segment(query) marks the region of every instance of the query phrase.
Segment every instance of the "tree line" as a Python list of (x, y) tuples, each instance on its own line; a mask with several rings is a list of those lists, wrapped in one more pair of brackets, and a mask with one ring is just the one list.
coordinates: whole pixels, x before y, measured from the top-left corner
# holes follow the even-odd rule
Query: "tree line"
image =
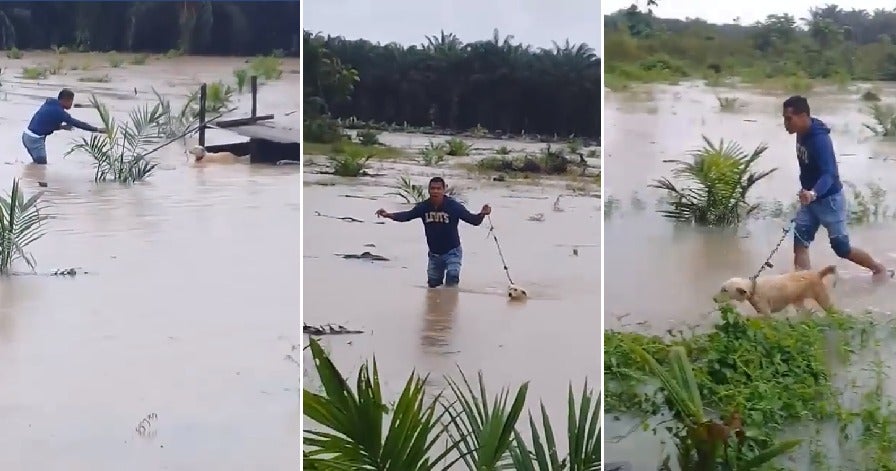
[(444, 33), (429, 37), (420, 45), (405, 46), (395, 43), (381, 44), (362, 39), (352, 40), (305, 31), (303, 37), (304, 51), (303, 64), (305, 97), (322, 106), (334, 117), (403, 125), (458, 130), (466, 130), (478, 127), (509, 134), (552, 134), (598, 138), (600, 134), (601, 88), (601, 62), (594, 50), (586, 44), (562, 43), (548, 49), (537, 49), (514, 41), (512, 36), (501, 37), (496, 29), (492, 38), (464, 44), (455, 35)]
[(0, 49), (48, 49), (54, 46), (83, 51), (127, 51), (159, 53), (174, 50), (189, 54), (232, 55), (250, 55), (280, 53), (298, 57), (300, 6), (298, 1), (265, 1), (251, 2), (199, 1), (157, 2), (143, 1), (115, 2), (84, 1), (76, 2), (54, 1), (40, 1), (20, 2), (0, 2)]
[(798, 19), (789, 14), (770, 14), (764, 20), (750, 24), (742, 24), (738, 18), (727, 24), (713, 24), (701, 19), (682, 20), (658, 18), (649, 10), (645, 11), (634, 6), (605, 16), (605, 53), (608, 61), (606, 67), (608, 73), (631, 72), (633, 67), (649, 72), (659, 70), (670, 75), (695, 75), (708, 72), (736, 75), (748, 73), (770, 78), (797, 74), (812, 78), (831, 78), (873, 80), (896, 80), (896, 10), (877, 9), (872, 11), (861, 9), (845, 10), (835, 4), (809, 10), (807, 17)]

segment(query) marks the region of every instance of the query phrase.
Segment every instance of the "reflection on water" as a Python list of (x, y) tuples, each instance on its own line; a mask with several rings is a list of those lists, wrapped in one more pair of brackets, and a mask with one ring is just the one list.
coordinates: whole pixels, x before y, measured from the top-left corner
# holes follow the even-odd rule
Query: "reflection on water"
[[(714, 230), (677, 226), (657, 215), (652, 203), (662, 195), (647, 187), (654, 178), (668, 176), (671, 165), (662, 160), (687, 158), (687, 152), (702, 145), (701, 136), (738, 141), (748, 152), (764, 141), (770, 147), (759, 162), (760, 170), (778, 166), (778, 171), (758, 184), (751, 196), (767, 200), (780, 200), (790, 206), (800, 185), (793, 138), (784, 131), (780, 116), (781, 103), (789, 94), (754, 94), (746, 90), (708, 89), (689, 85), (653, 87), (649, 104), (624, 94), (607, 94), (605, 117), (609, 175), (605, 179), (605, 191), (626, 203), (635, 192), (648, 203), (639, 209), (627, 204), (605, 222), (605, 271), (610, 274), (606, 282), (606, 328), (627, 328), (636, 323), (646, 323), (645, 328), (656, 333), (685, 324), (706, 323), (713, 308), (712, 296), (727, 277), (754, 275), (779, 240), (791, 214), (775, 219), (751, 220), (736, 230)], [(828, 89), (808, 93), (813, 114), (829, 124), (843, 179), (861, 186), (874, 181), (886, 189), (894, 188), (896, 166), (881, 157), (896, 156), (896, 143), (871, 139), (860, 123), (871, 122), (859, 97), (860, 89), (845, 94)], [(835, 263), (841, 277), (833, 293), (835, 304), (844, 309), (861, 310), (869, 308), (891, 312), (896, 309), (895, 284), (874, 285), (869, 272), (833, 255), (822, 229), (811, 249), (813, 268)], [(896, 246), (892, 235), (896, 225), (890, 219), (851, 228), (851, 241), (891, 267), (896, 266)], [(607, 443), (606, 455), (634, 462), (636, 469), (651, 469), (661, 460), (661, 445), (651, 433), (638, 431), (622, 443)], [(792, 242), (788, 239), (772, 260), (774, 266), (766, 273), (780, 273), (792, 270)], [(715, 95), (738, 97), (746, 109), (735, 113), (720, 113)], [(626, 432), (631, 423), (607, 421), (608, 437)], [(889, 206), (893, 205), (896, 194), (889, 194)], [(885, 94), (896, 90), (887, 85)]]
[(458, 308), (459, 290), (455, 288), (426, 289), (426, 304), (424, 314), (424, 324), (420, 343), (433, 351), (439, 351), (450, 344), (450, 336), (455, 314)]
[[(93, 183), (94, 169), (86, 156), (61, 157), (79, 131), (57, 132), (48, 138), (49, 166), (15, 164), (28, 158), (20, 143), (20, 134), (40, 102), (17, 94), (21, 87), (13, 79), (2, 84), (10, 97), (3, 105), (0, 141), (7, 144), (0, 161), (0, 191), (7, 191), (12, 178), (20, 176), (27, 195), (45, 190), (48, 234), (32, 247), (40, 273), (76, 266), (90, 273), (72, 278), (34, 275), (0, 279), (0, 437), (0, 470), (294, 469), (299, 423), (298, 368), (283, 359), (298, 342), (299, 179), (298, 168), (233, 166), (189, 168), (178, 144), (156, 154), (163, 164), (147, 182), (129, 186)], [(173, 69), (165, 59), (143, 66), (135, 79), (130, 68), (115, 69), (111, 85), (130, 91), (136, 86), (144, 97), (168, 78), (189, 75), (187, 82), (229, 74), (242, 60), (201, 58), (199, 69), (184, 57)], [(286, 75), (283, 81), (267, 83), (261, 92), (259, 110), (280, 115), (299, 100)], [(134, 427), (149, 413), (157, 413), (152, 439), (138, 436)], [(140, 101), (107, 101), (118, 119)], [(41, 82), (39, 93), (48, 96), (58, 93), (59, 84)], [(75, 117), (96, 122), (95, 111), (75, 108)], [(82, 83), (75, 100), (84, 101), (89, 86)], [(164, 93), (186, 94), (182, 86)]]

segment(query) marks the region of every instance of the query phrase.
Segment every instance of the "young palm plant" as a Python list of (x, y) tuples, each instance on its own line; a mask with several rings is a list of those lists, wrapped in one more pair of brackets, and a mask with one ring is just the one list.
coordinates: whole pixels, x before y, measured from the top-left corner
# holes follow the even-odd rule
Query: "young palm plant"
[(162, 107), (159, 103), (151, 107), (146, 105), (133, 109), (129, 114), (129, 121), (124, 123), (116, 121), (109, 112), (108, 108), (95, 97), (91, 96), (90, 102), (97, 111), (106, 130), (106, 133), (92, 133), (89, 138), (83, 137), (64, 155), (67, 156), (77, 151), (83, 151), (94, 159), (96, 182), (113, 181), (121, 183), (131, 183), (143, 180), (148, 177), (158, 164), (146, 159), (149, 145), (157, 142), (161, 136), (160, 126), (164, 123), (165, 117)]
[(366, 362), (360, 369), (354, 391), (316, 340), (310, 339), (310, 348), (313, 361), (324, 390), (324, 396), (303, 388), (303, 415), (322, 426), (324, 430), (305, 430), (303, 441), (303, 464), (305, 469), (388, 470), (426, 471), (451, 468), (447, 460), (456, 447), (450, 446), (440, 452), (436, 452), (436, 445), (447, 433), (440, 423), (447, 411), (439, 409), (440, 396), (427, 400), (425, 396), (426, 379), (412, 372), (396, 404), (391, 409), (391, 419), (383, 437), (389, 408), (383, 400), (375, 359), (371, 368)]
[(732, 226), (738, 224), (758, 208), (759, 204), (749, 204), (745, 198), (755, 184), (775, 172), (778, 168), (762, 171), (754, 171), (752, 167), (767, 149), (766, 144), (761, 144), (748, 155), (737, 142), (720, 140), (717, 146), (703, 135), (704, 145), (701, 149), (689, 152), (694, 161), (669, 160), (663, 162), (676, 164), (672, 171), (673, 177), (686, 181), (691, 185), (681, 188), (665, 177), (655, 180), (651, 187), (665, 190), (669, 196), (668, 207), (659, 211), (663, 216), (673, 220), (707, 226)]
[(568, 421), (567, 434), (569, 449), (567, 456), (560, 459), (552, 426), (544, 404), (540, 407), (543, 430), (540, 431), (531, 413), (529, 415), (529, 422), (532, 439), (531, 446), (526, 444), (519, 432), (514, 432), (514, 446), (510, 451), (514, 470), (522, 471), (601, 471), (601, 415), (600, 396), (594, 397), (593, 391), (588, 389), (587, 381), (583, 388), (580, 404), (576, 405), (576, 399), (570, 384), (568, 395)]
[[(677, 450), (677, 467), (683, 471), (697, 470), (714, 471), (751, 471), (760, 469), (775, 459), (786, 454), (799, 445), (803, 440), (789, 440), (778, 443), (753, 454), (746, 445), (746, 435), (739, 416), (736, 412), (725, 423), (709, 418), (706, 414), (691, 364), (683, 347), (674, 345), (669, 352), (669, 369), (665, 369), (648, 353), (637, 345), (629, 345), (631, 352), (660, 384), (667, 407), (677, 425), (671, 429)], [(671, 471), (670, 456), (659, 469), (666, 471)]]
[(14, 179), (9, 194), (4, 197), (0, 197), (0, 273), (8, 275), (14, 261), (21, 259), (33, 270), (35, 266), (35, 259), (25, 248), (42, 237), (44, 233), (43, 224), (47, 217), (41, 213), (39, 201), (44, 192), (39, 192), (26, 199), (17, 179)]
[(152, 87), (153, 92), (156, 96), (158, 105), (160, 106), (162, 117), (159, 123), (158, 127), (161, 137), (168, 139), (174, 139), (180, 136), (186, 137), (185, 133), (199, 123), (198, 114), (198, 102), (199, 96), (198, 91), (194, 92), (187, 97), (187, 100), (177, 113), (175, 113), (169, 100), (162, 95)]

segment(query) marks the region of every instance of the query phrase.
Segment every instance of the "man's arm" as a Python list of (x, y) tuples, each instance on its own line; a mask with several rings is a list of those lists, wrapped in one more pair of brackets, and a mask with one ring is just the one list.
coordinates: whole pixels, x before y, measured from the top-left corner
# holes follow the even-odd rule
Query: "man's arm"
[(390, 213), (383, 211), (382, 214), (379, 210), (377, 214), (397, 222), (407, 222), (422, 217), (424, 213), (424, 205), (421, 202), (409, 210), (400, 212)]
[(817, 160), (820, 172), (819, 179), (811, 190), (815, 193), (816, 197), (820, 196), (830, 189), (834, 182), (834, 178), (836, 171), (836, 165), (835, 154), (833, 148), (832, 141), (829, 135), (816, 136), (813, 140), (814, 155)]
[(458, 218), (463, 221), (474, 226), (479, 226), (483, 221), (485, 217), (484, 213), (475, 214), (470, 213), (464, 205), (459, 202), (455, 201), (454, 208)]
[(63, 116), (62, 121), (71, 126), (80, 129), (87, 131), (94, 132), (100, 131), (100, 129), (96, 127), (85, 122), (79, 120), (73, 117), (67, 112), (63, 110), (62, 112)]

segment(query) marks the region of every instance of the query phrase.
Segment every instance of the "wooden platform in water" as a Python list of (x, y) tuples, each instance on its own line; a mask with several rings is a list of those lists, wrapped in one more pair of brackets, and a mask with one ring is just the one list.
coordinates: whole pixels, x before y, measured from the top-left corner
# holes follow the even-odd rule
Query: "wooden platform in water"
[(299, 130), (280, 126), (272, 126), (264, 124), (251, 124), (247, 125), (223, 128), (229, 131), (251, 139), (260, 139), (283, 144), (299, 144)]

